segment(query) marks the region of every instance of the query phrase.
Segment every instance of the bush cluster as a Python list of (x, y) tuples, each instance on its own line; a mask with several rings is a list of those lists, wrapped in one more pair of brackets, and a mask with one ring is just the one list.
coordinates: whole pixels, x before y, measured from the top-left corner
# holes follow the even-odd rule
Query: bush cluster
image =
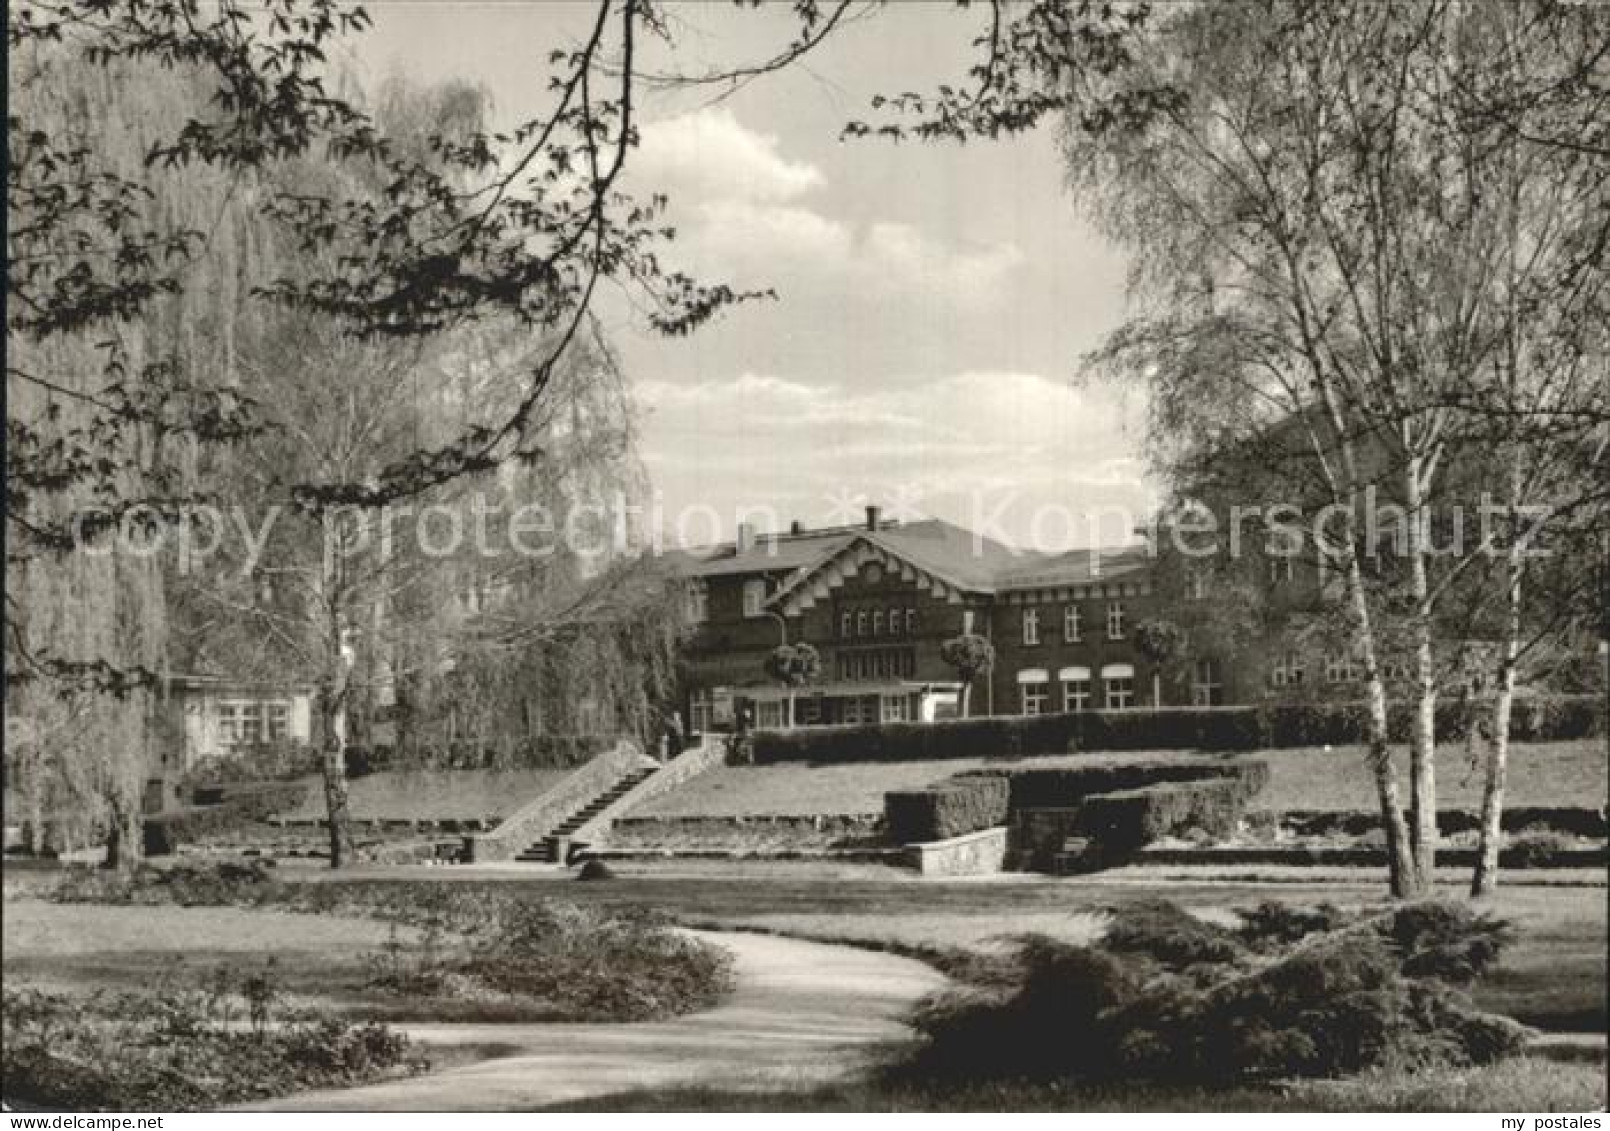
[(917, 1009), (913, 1022), (926, 1040), (909, 1071), (946, 1080), (1004, 1078), (1221, 1084), (1233, 1080), (1337, 1076), (1371, 1068), (1487, 1064), (1522, 1047), (1527, 1030), (1506, 1018), (1475, 1011), (1434, 962), (1429, 968), (1415, 956), (1459, 954), (1485, 970), (1495, 957), (1493, 923), (1462, 909), (1417, 904), (1336, 929), (1329, 909), (1283, 916), (1263, 908), (1238, 931), (1199, 921), (1172, 904), (1152, 902), (1113, 909), (1113, 923), (1099, 946), (1073, 946), (1038, 935), (1020, 939), (1016, 951), (977, 971), (971, 985), (930, 998)]
[(425, 1059), (410, 1054), (408, 1037), (383, 1025), (352, 1023), (323, 1012), (285, 1008), (271, 970), (241, 975), (222, 968), (195, 988), (166, 987), (145, 993), (95, 994), (86, 999), (30, 989), (6, 988), (0, 1017), (6, 1061), (6, 1097), (46, 1108), (72, 1110), (204, 1110), (313, 1088), (349, 1086), (429, 1068)]
[(942, 840), (1005, 824), (1008, 818), (1009, 783), (1003, 777), (959, 776), (920, 790), (889, 792), (885, 794), (885, 818), (889, 839), (896, 843), (905, 844)]
[[(753, 737), (753, 761), (757, 764), (796, 761), (823, 763), (926, 760), (969, 757), (1031, 757), (1100, 750), (1189, 749), (1224, 751), (1351, 744), (1363, 741), (1367, 731), (1364, 706), (1356, 703), (1270, 703), (1208, 708), (1163, 708), (1021, 716), (995, 716), (930, 723), (906, 723), (756, 732)], [(1510, 736), (1517, 741), (1557, 741), (1604, 733), (1606, 708), (1600, 696), (1527, 696), (1516, 700)], [(1454, 740), (1464, 736), (1470, 715), (1457, 703), (1445, 703), (1438, 706), (1438, 734)], [(1389, 710), (1389, 731), (1394, 742), (1407, 740), (1410, 705), (1395, 702)]]
[(125, 873), (84, 866), (67, 868), (45, 896), (54, 902), (75, 903), (200, 906), (254, 905), (268, 901), (279, 886), (272, 860), (251, 857), (213, 861), (183, 861), (164, 866), (142, 864)]
[(1245, 802), (1239, 783), (1230, 777), (1182, 782), (1162, 783), (1129, 790), (1093, 795), (1080, 802), (1073, 824), (1073, 833), (1094, 841), (1107, 854), (1132, 852), (1158, 839), (1195, 830), (1219, 840), (1233, 832)]
[(302, 782), (256, 782), (252, 783), (219, 783), (193, 787), (192, 798), (195, 804), (145, 816), (143, 823), (144, 849), (146, 856), (171, 855), (183, 844), (192, 844), (212, 837), (237, 833), (243, 829), (260, 824), (277, 814), (292, 810), (304, 801), (309, 788)]

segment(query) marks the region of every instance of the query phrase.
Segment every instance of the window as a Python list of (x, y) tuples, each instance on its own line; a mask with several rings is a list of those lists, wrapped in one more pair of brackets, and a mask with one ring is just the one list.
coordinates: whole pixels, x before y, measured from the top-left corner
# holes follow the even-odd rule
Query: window
[(1109, 602), (1106, 611), (1107, 635), (1109, 639), (1123, 639), (1125, 632), (1125, 610), (1122, 602)]
[(784, 714), (782, 701), (776, 700), (761, 701), (758, 705), (758, 727), (775, 729), (783, 727)]
[(708, 591), (703, 582), (695, 582), (689, 587), (688, 602), (688, 614), (691, 621), (696, 624), (705, 622), (708, 618)]
[(1108, 664), (1101, 669), (1104, 693), (1104, 707), (1108, 710), (1119, 710), (1132, 708), (1134, 704), (1134, 671), (1131, 664)]
[(1272, 583), (1291, 582), (1294, 576), (1294, 558), (1289, 555), (1274, 555), (1268, 558), (1269, 579)]
[(1304, 682), (1304, 672), (1300, 658), (1294, 653), (1288, 652), (1278, 657), (1270, 672), (1270, 681), (1273, 686), (1279, 688), (1299, 686)]
[(1063, 634), (1066, 642), (1077, 642), (1081, 640), (1082, 630), (1082, 615), (1080, 607), (1074, 604), (1070, 604), (1064, 608)]
[(856, 636), (863, 636), (867, 634), (868, 626), (868, 615), (866, 610), (861, 610), (856, 613)]
[(917, 620), (917, 609), (908, 607), (905, 611), (905, 631), (907, 635), (914, 635), (916, 632)]
[(900, 635), (902, 630), (902, 611), (899, 609), (891, 609), (888, 613), (888, 622), (890, 635)]
[(1186, 574), (1186, 587), (1188, 598), (1194, 600), (1204, 600), (1207, 595), (1207, 588), (1206, 577), (1201, 571), (1191, 570)]
[(694, 692), (690, 705), (690, 722), (692, 733), (701, 734), (709, 733), (712, 728), (713, 718), (713, 705), (708, 691)]
[(908, 721), (909, 715), (909, 696), (902, 694), (888, 694), (881, 697), (881, 721), (885, 723)]
[(1205, 658), (1197, 660), (1193, 670), (1192, 699), (1193, 706), (1216, 706), (1223, 704), (1223, 688), (1220, 668), (1216, 660), (1209, 658)]
[(963, 635), (968, 635), (974, 633), (975, 617), (974, 609), (963, 610), (961, 631)]
[(762, 579), (754, 579), (745, 582), (743, 589), (743, 615), (747, 618), (759, 617), (762, 613), (766, 592), (766, 582)]
[(218, 707), (218, 734), (220, 741), (226, 744), (234, 744), (241, 741), (241, 725), (240, 712), (243, 705), (235, 703), (220, 703)]
[(284, 741), (288, 736), (290, 707), (288, 703), (276, 702), (268, 705), (268, 729), (266, 737), (269, 741)]
[(1331, 653), (1326, 657), (1324, 665), (1324, 677), (1326, 682), (1334, 684), (1355, 682), (1359, 677), (1358, 665), (1353, 655), (1347, 652)]
[(1048, 696), (1048, 675), (1045, 669), (1025, 669), (1019, 671), (1017, 677), (1020, 689), (1021, 711), (1022, 715), (1039, 715), (1045, 712)]
[(1081, 712), (1089, 709), (1091, 704), (1090, 669), (1082, 666), (1063, 667), (1058, 674), (1062, 688), (1064, 712)]
[(1024, 645), (1037, 645), (1039, 641), (1039, 613), (1037, 609), (1025, 609), (1022, 615), (1022, 639)]
[(877, 636), (882, 634), (883, 628), (884, 614), (882, 610), (875, 610), (872, 614), (872, 635)]

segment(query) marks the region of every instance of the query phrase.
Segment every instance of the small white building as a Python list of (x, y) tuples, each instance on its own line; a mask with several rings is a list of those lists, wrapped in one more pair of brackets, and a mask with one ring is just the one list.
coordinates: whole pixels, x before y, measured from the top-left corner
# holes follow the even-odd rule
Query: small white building
[(174, 675), (168, 681), (168, 709), (178, 743), (177, 760), (171, 754), (165, 760), (171, 768), (184, 771), (207, 759), (247, 755), (254, 748), (289, 745), (307, 745), (311, 740), (312, 687), (306, 685), (237, 680), (219, 676)]

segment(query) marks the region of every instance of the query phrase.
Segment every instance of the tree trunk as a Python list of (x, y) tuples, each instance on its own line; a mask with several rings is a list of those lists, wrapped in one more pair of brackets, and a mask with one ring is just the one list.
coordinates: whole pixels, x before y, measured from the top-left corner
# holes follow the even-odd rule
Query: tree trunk
[(1409, 899), (1421, 894), (1423, 883), (1412, 849), (1390, 754), (1386, 697), (1377, 657), (1371, 619), (1356, 548), (1350, 548), (1347, 558), (1347, 587), (1365, 666), (1367, 711), (1366, 760), (1375, 784), (1387, 844), (1390, 890), (1395, 897)]
[(1161, 680), (1160, 673), (1154, 671), (1152, 675), (1153, 704), (1154, 708), (1161, 708)]
[(129, 871), (138, 863), (143, 848), (138, 808), (131, 808), (122, 798), (113, 798), (110, 802), (110, 811), (106, 842), (105, 868), (119, 871)]
[(348, 787), (345, 762), (345, 714), (344, 697), (339, 693), (321, 693), (323, 722), (322, 745), (322, 771), (326, 805), (331, 868), (338, 869), (351, 862), (356, 852), (351, 830)]
[[(1504, 791), (1506, 785), (1508, 748), (1521, 627), (1521, 606), (1525, 564), (1521, 546), (1513, 530), (1514, 516), (1512, 512), (1509, 548), (1506, 559), (1508, 585), (1505, 630), (1485, 768), (1477, 859), (1472, 881), (1471, 895), (1478, 898), (1491, 895), (1498, 885)], [(1511, 464), (1511, 502), (1513, 507), (1519, 488), (1519, 465)]]
[(1406, 462), (1404, 482), (1408, 522), (1407, 536), (1411, 594), (1413, 607), (1411, 627), (1415, 676), (1415, 702), (1410, 724), (1411, 835), (1415, 865), (1423, 885), (1432, 883), (1438, 837), (1435, 768), (1435, 714), (1437, 682), (1434, 666), (1429, 588), (1426, 568), (1428, 515), (1423, 490), (1421, 459), (1411, 458)]
[(961, 683), (959, 694), (959, 703), (958, 718), (967, 718), (969, 710), (971, 687), (972, 682), (971, 678), (964, 678)]

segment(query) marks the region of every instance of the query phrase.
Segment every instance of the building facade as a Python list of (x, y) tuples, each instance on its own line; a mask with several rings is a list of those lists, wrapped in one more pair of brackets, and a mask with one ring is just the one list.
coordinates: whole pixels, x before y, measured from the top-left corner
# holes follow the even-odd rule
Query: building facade
[[(736, 541), (682, 555), (677, 564), (690, 583), (697, 629), (687, 651), (687, 718), (694, 731), (729, 728), (746, 709), (757, 727), (934, 720), (963, 712), (961, 676), (940, 657), (942, 642), (967, 632), (988, 638), (996, 652), (993, 670), (975, 680), (964, 699), (968, 715), (1021, 714), (1225, 704), (1254, 698), (1271, 687), (1263, 671), (1250, 674), (1227, 657), (1199, 656), (1180, 663), (1154, 662), (1137, 641), (1136, 627), (1151, 618), (1172, 618), (1167, 603), (1189, 598), (1155, 585), (1156, 563), (1146, 544), (1047, 555), (1015, 550), (940, 520), (901, 523), (885, 520), (870, 507), (864, 525), (759, 535), (741, 527)], [(770, 682), (763, 671), (767, 655), (779, 644), (810, 643), (822, 657), (820, 678), (795, 690)]]

